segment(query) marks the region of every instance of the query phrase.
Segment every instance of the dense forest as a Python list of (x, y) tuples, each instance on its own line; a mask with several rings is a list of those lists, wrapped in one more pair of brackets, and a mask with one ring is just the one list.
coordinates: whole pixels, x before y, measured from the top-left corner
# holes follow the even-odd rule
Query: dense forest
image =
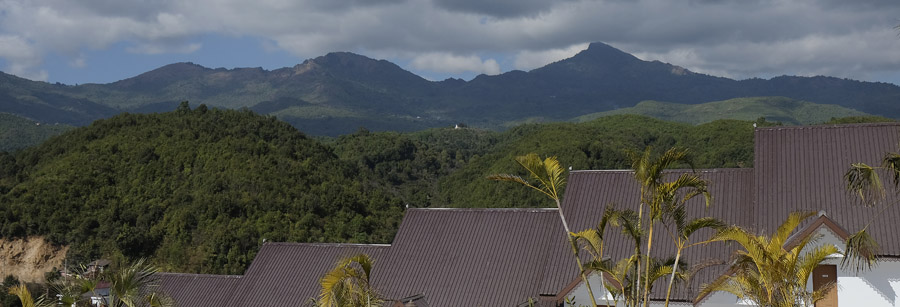
[(75, 127), (63, 124), (44, 124), (11, 114), (5, 113), (0, 113), (0, 151), (13, 152), (25, 148), (37, 145), (49, 138), (60, 134)]
[[(573, 169), (627, 169), (626, 149), (641, 150), (648, 146), (661, 150), (674, 146), (690, 149), (697, 167), (752, 167), (753, 121), (722, 120), (696, 126), (633, 115), (610, 116), (583, 123), (528, 124), (502, 132), (465, 128), (432, 129), (413, 133), (359, 131), (335, 138), (310, 138), (287, 123), (246, 110), (221, 110), (201, 105), (192, 109), (184, 102), (176, 111), (157, 114), (123, 114), (63, 133), (39, 145), (14, 153), (0, 153), (0, 237), (45, 236), (57, 244), (71, 245), (68, 257), (77, 264), (101, 257), (123, 260), (148, 257), (166, 271), (242, 274), (263, 241), (390, 243), (406, 207), (532, 207), (549, 206), (542, 197), (519, 187), (485, 180), (489, 174), (516, 170), (512, 157), (529, 152), (556, 156)], [(757, 119), (757, 125), (772, 125), (763, 119)], [(844, 121), (869, 121), (868, 117)]]

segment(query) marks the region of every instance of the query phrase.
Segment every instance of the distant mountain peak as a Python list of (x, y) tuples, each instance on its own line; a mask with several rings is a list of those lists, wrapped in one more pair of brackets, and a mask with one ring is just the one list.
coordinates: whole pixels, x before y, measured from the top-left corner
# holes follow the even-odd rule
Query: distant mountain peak
[(634, 56), (604, 43), (598, 42), (590, 43), (588, 48), (575, 55), (572, 59), (585, 59), (609, 61), (619, 61), (623, 62), (636, 61), (642, 61)]
[(112, 83), (113, 86), (124, 87), (145, 86), (148, 84), (165, 84), (175, 80), (190, 79), (207, 73), (213, 70), (191, 62), (181, 62), (166, 65), (131, 78), (125, 79)]
[(388, 68), (393, 69), (403, 69), (398, 66), (390, 62), (383, 60), (377, 60), (361, 55), (349, 52), (332, 52), (308, 61), (313, 62), (321, 67), (340, 70), (352, 69), (355, 73), (364, 72), (369, 73), (374, 71)]

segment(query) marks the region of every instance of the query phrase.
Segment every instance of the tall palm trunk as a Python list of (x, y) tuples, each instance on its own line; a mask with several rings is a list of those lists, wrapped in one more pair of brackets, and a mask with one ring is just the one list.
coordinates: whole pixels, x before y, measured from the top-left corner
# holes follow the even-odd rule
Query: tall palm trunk
[(653, 238), (653, 224), (652, 213), (649, 223), (648, 238), (646, 254), (646, 269), (645, 271), (647, 275), (644, 286), (643, 291), (643, 301), (645, 307), (649, 305), (649, 298), (650, 280), (649, 276), (650, 268), (650, 254), (652, 246)]
[[(608, 293), (609, 292), (605, 286), (605, 279), (603, 275), (604, 273), (599, 271), (600, 275), (600, 280), (602, 291), (604, 291), (604, 293)], [(603, 259), (603, 255), (604, 243), (602, 239), (600, 243), (599, 254), (599, 259), (602, 263)], [(604, 294), (604, 299), (607, 306), (609, 305), (609, 300), (608, 295), (609, 294)]]
[[(639, 306), (640, 301), (638, 299), (640, 293), (641, 268), (640, 261), (639, 259), (636, 265), (635, 286), (633, 291), (633, 295), (635, 302), (635, 306)], [(642, 184), (641, 191), (641, 201), (639, 205), (638, 220), (638, 229), (642, 229), (643, 219), (642, 220), (643, 212), (643, 207), (647, 204), (643, 201), (645, 190), (645, 188)], [(640, 257), (640, 247), (637, 243), (635, 249), (635, 254)]]
[[(560, 218), (568, 239), (579, 270), (581, 277), (587, 288), (590, 298), (592, 306), (597, 306), (595, 297), (591, 288), (589, 280), (585, 273), (584, 267), (580, 259), (577, 244), (568, 226), (559, 200), (555, 198), (555, 200)], [(601, 276), (601, 283), (602, 281), (602, 274)]]
[(679, 262), (681, 253), (684, 247), (680, 246), (677, 249), (675, 261), (673, 264), (672, 273), (671, 272), (669, 283), (667, 289), (665, 303), (665, 307), (669, 306), (670, 297), (674, 282), (674, 279), (677, 271), (677, 267)]

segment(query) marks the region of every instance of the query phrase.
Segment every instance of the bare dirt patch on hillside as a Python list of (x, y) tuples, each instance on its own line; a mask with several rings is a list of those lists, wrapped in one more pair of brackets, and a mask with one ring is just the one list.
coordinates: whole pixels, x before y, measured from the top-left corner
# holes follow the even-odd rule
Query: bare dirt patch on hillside
[(61, 268), (68, 248), (67, 246), (56, 246), (47, 241), (42, 237), (35, 236), (24, 239), (15, 239), (13, 240), (0, 238), (0, 279), (10, 274), (15, 276), (24, 282), (44, 282), (44, 273), (56, 268)]

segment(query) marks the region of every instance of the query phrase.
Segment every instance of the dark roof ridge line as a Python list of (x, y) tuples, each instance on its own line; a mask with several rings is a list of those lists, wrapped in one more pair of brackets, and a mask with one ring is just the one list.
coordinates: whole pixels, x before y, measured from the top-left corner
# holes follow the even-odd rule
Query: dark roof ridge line
[(821, 124), (817, 125), (795, 126), (782, 126), (760, 127), (755, 128), (758, 131), (766, 131), (789, 130), (821, 129), (836, 129), (852, 127), (869, 127), (892, 126), (896, 126), (900, 127), (900, 122), (882, 122), (878, 123), (861, 123), (839, 124)]
[(160, 275), (175, 276), (194, 277), (207, 278), (234, 278), (238, 279), (243, 277), (243, 275), (230, 275), (208, 274), (187, 273), (169, 272), (157, 272), (153, 275), (160, 274)]
[(313, 246), (336, 247), (389, 247), (392, 245), (390, 244), (360, 243), (331, 243), (309, 242), (264, 242), (263, 246), (269, 245), (276, 246)]
[(409, 208), (408, 211), (439, 211), (462, 212), (554, 212), (558, 210), (557, 208)]
[[(667, 169), (663, 172), (670, 173), (691, 171), (699, 173), (728, 172), (749, 172), (753, 171), (753, 168), (715, 168), (693, 169)], [(569, 173), (630, 173), (634, 170), (626, 169), (622, 169), (620, 170), (573, 170)]]

